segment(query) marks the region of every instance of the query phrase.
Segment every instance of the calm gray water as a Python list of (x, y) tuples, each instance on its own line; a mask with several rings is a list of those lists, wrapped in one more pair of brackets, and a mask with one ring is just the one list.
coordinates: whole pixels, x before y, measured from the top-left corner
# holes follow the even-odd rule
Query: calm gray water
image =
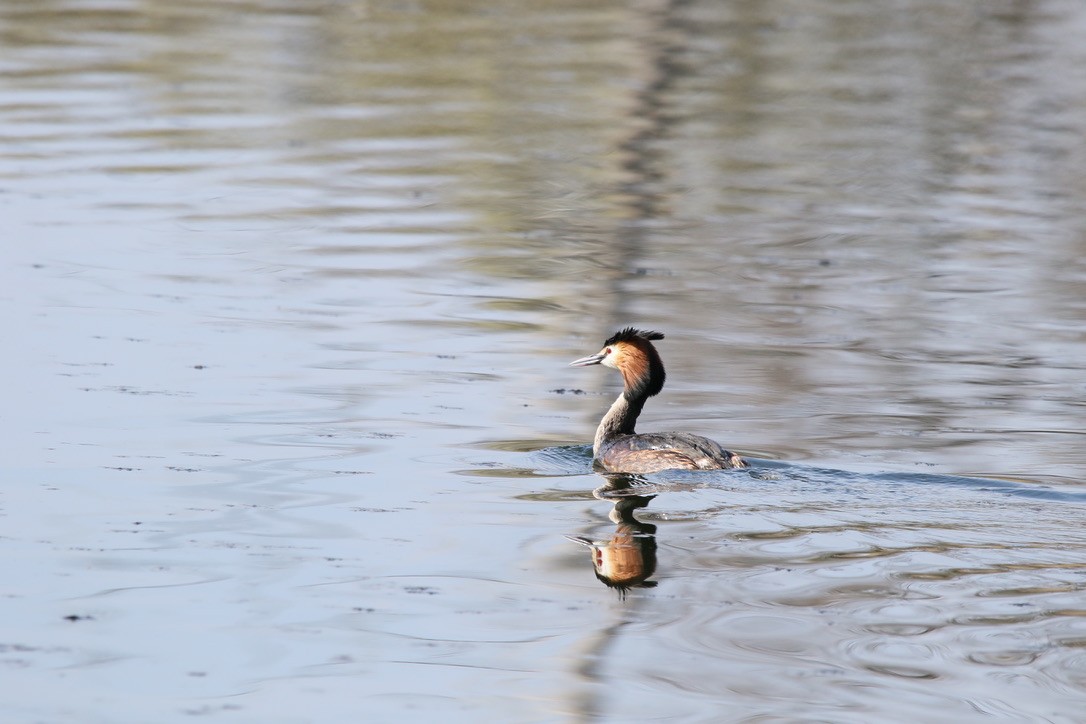
[[(10, 722), (630, 722), (1082, 722), (1086, 696), (1086, 143), (1086, 6), (1076, 0), (653, 2), (44, 1), (0, 4), (0, 312), (4, 321), (0, 552), (0, 693)], [(611, 370), (566, 368), (626, 323), (662, 330), (669, 385), (646, 409), (641, 430), (680, 428), (708, 435), (756, 460), (751, 470), (608, 481), (592, 472), (586, 444), (620, 382)], [(594, 567), (628, 586), (604, 586)]]

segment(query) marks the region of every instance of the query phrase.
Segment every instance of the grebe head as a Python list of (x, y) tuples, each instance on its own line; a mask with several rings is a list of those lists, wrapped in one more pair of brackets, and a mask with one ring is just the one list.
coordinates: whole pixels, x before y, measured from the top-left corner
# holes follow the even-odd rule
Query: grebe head
[(643, 331), (628, 326), (605, 341), (603, 349), (598, 353), (575, 360), (570, 366), (581, 367), (599, 364), (620, 370), (624, 379), (624, 394), (630, 398), (646, 398), (658, 394), (664, 385), (666, 374), (660, 357), (651, 341), (664, 339), (664, 334), (653, 331)]

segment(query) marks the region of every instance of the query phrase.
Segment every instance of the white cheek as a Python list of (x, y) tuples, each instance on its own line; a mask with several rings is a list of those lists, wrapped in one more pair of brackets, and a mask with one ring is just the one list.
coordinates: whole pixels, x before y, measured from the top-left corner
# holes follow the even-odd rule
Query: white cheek
[(614, 359), (614, 355), (607, 355), (602, 361), (601, 359), (601, 364), (608, 367), (613, 368), (617, 368)]

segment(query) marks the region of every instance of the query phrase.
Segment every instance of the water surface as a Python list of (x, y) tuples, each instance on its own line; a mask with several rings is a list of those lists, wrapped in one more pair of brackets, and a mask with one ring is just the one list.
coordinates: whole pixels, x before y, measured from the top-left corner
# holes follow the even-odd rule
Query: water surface
[[(1085, 11), (1071, 0), (1020, 2), (451, 3), (19, 2), (0, 8), (0, 305), (5, 323), (2, 490), (4, 577), (0, 641), (5, 706), (17, 720), (303, 722), (441, 718), (445, 721), (1078, 721), (1086, 692), (1086, 499), (1082, 422), (1086, 351)], [(626, 323), (663, 330), (669, 386), (645, 410), (641, 430), (680, 428), (710, 436), (756, 460), (752, 471), (652, 476), (622, 492), (593, 472), (585, 445), (619, 385), (609, 370), (566, 368)], [(606, 586), (593, 571), (606, 556), (640, 570), (627, 591)]]

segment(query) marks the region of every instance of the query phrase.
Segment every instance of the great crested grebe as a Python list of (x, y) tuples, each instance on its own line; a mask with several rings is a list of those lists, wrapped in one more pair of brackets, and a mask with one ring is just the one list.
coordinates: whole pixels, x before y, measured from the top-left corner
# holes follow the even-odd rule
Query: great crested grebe
[(748, 467), (747, 463), (738, 455), (722, 448), (718, 443), (704, 437), (684, 432), (635, 434), (635, 423), (647, 399), (661, 391), (666, 378), (665, 369), (652, 341), (665, 338), (662, 333), (626, 327), (605, 341), (602, 351), (569, 363), (573, 368), (600, 364), (617, 369), (623, 375), (624, 389), (603, 418), (596, 432), (593, 446), (594, 460), (603, 469), (611, 472), (648, 473), (671, 469), (723, 469)]

